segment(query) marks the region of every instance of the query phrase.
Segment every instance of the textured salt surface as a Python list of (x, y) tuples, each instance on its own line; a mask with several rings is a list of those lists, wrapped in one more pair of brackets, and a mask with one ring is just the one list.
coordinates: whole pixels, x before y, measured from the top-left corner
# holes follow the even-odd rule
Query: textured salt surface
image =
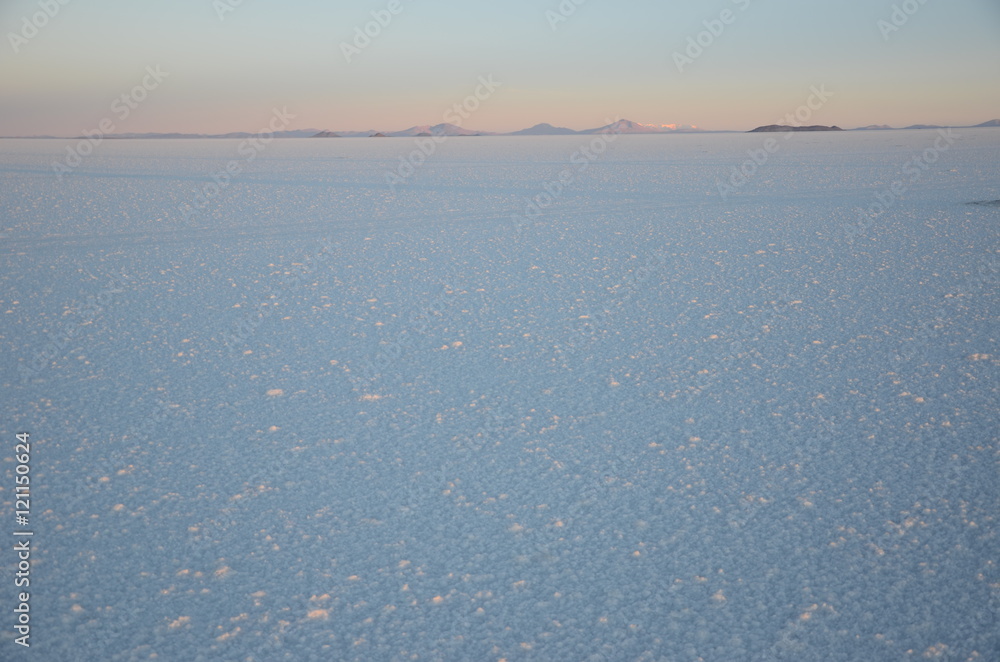
[[(0, 277), (4, 439), (23, 429), (34, 435), (37, 659), (292, 660), (723, 660), (998, 659), (998, 644), (997, 233), (994, 212), (964, 202), (996, 197), (1000, 132), (970, 131), (913, 183), (902, 168), (935, 141), (933, 131), (796, 136), (724, 201), (717, 191), (762, 139), (746, 135), (622, 137), (580, 172), (570, 159), (585, 143), (578, 137), (465, 139), (449, 141), (393, 193), (384, 178), (413, 147), (411, 141), (277, 141), (192, 216), (203, 186), (238, 153), (235, 141), (109, 142), (61, 183), (49, 171), (63, 146), (54, 141), (3, 141), (0, 151), (0, 215), (5, 267)], [(526, 200), (542, 194), (544, 213), (520, 220)], [(878, 209), (892, 182), (905, 179), (906, 193)], [(569, 167), (574, 181), (560, 191), (552, 183)]]

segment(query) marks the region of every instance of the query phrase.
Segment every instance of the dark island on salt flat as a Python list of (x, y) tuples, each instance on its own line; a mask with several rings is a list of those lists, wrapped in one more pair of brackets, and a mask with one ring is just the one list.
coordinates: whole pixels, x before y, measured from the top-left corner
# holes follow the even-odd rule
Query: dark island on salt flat
[(840, 127), (834, 126), (822, 126), (818, 125), (810, 126), (795, 126), (773, 125), (768, 125), (756, 128), (750, 131), (750, 133), (761, 132), (778, 132), (783, 133), (791, 131), (795, 132), (806, 131), (844, 131)]

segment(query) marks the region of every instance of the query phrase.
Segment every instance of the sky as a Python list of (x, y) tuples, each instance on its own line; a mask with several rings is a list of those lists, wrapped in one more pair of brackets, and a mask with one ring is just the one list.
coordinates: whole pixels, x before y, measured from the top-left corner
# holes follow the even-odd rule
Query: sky
[[(396, 130), (458, 118), (464, 128), (510, 132), (544, 122), (576, 129), (594, 128), (623, 117), (640, 123), (693, 125), (710, 130), (744, 130), (778, 122), (812, 100), (809, 122), (850, 128), (875, 124), (901, 126), (922, 123), (964, 126), (1000, 118), (1000, 0), (537, 0), (366, 0), (347, 2), (291, 0), (0, 0), (0, 136), (76, 135), (106, 127), (113, 133), (257, 131), (268, 126), (276, 108), (294, 116), (285, 129)], [(810, 99), (812, 87), (827, 92), (825, 100)], [(365, 26), (375, 37), (354, 42)]]

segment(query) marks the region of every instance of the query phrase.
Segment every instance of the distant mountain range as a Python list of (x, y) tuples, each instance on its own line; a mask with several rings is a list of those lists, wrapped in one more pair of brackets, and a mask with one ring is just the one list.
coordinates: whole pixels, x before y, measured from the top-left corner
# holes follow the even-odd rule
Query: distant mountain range
[(907, 130), (930, 129), (957, 128), (962, 128), (966, 129), (973, 128), (1000, 128), (1000, 119), (996, 119), (972, 126), (936, 125), (920, 124), (904, 127), (897, 129), (888, 125), (871, 125), (854, 129), (855, 130)]
[(805, 126), (768, 125), (767, 125), (753, 129), (750, 133), (759, 132), (802, 132), (825, 131), (844, 131), (840, 127), (834, 126), (823, 126), (819, 125)]
[[(646, 125), (627, 120), (619, 120), (611, 124), (597, 128), (578, 131), (563, 127), (557, 127), (547, 123), (538, 124), (530, 128), (508, 133), (501, 133), (471, 130), (452, 124), (445, 123), (434, 125), (418, 125), (401, 131), (381, 132), (385, 137), (482, 136), (592, 135), (609, 132), (624, 134), (656, 134), (694, 132), (702, 132), (703, 130), (693, 126), (671, 125)], [(375, 137), (379, 133), (371, 129), (368, 131), (326, 131), (316, 132), (312, 137), (320, 138), (339, 137)]]
[[(632, 134), (639, 135), (659, 134), (725, 132), (733, 131), (710, 131), (693, 126), (672, 124), (668, 125), (642, 124), (624, 119), (593, 129), (575, 130), (543, 123), (516, 132), (500, 133), (471, 130), (453, 124), (417, 125), (401, 131), (334, 131), (314, 129), (304, 129), (274, 132), (274, 138), (344, 138), (367, 137), (401, 137), (536, 136), (571, 135), (592, 135), (604, 133)], [(233, 132), (222, 134), (144, 133), (109, 134), (103, 137), (110, 139), (246, 139), (259, 135), (251, 132)], [(872, 125), (856, 128), (851, 131), (959, 128), (1000, 128), (1000, 118), (972, 126), (943, 126), (918, 124), (899, 129), (886, 125)], [(813, 126), (805, 127), (795, 127), (778, 125), (769, 125), (754, 129), (750, 132), (823, 131), (843, 131), (838, 127)], [(40, 139), (85, 139), (81, 136), (65, 137), (42, 135), (22, 137)]]

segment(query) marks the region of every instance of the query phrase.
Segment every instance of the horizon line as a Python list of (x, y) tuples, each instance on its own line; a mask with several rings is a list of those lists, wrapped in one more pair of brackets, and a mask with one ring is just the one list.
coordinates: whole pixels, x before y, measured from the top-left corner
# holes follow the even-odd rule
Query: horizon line
[[(271, 133), (277, 138), (306, 138), (319, 137), (323, 134), (336, 134), (327, 137), (376, 137), (399, 138), (432, 137), (540, 137), (547, 134), (525, 134), (524, 132), (546, 126), (556, 130), (569, 132), (555, 135), (585, 135), (599, 133), (621, 123), (627, 123), (651, 130), (647, 131), (619, 132), (628, 135), (662, 135), (704, 133), (750, 133), (765, 127), (786, 127), (791, 130), (814, 126), (845, 131), (874, 130), (902, 130), (1000, 128), (1000, 119), (994, 119), (972, 125), (943, 125), (918, 123), (898, 128), (887, 124), (872, 124), (844, 129), (835, 124), (827, 125), (806, 125), (766, 124), (750, 129), (708, 129), (692, 125), (670, 125), (644, 124), (626, 119), (619, 119), (607, 125), (585, 129), (572, 129), (543, 122), (519, 130), (503, 132), (469, 129), (453, 123), (443, 122), (434, 125), (418, 124), (399, 130), (336, 130), (309, 128), (274, 131), (230, 131), (219, 133), (171, 131), (155, 131), (112, 133), (93, 132), (89, 135), (62, 136), (58, 135), (0, 136), (0, 139), (53, 139), (57, 140), (108, 139), (137, 139), (158, 137), (162, 139), (246, 137)], [(458, 134), (431, 133), (399, 135), (423, 127), (430, 129), (441, 127), (450, 127), (468, 133)], [(288, 134), (312, 133), (305, 136), (292, 136)]]

